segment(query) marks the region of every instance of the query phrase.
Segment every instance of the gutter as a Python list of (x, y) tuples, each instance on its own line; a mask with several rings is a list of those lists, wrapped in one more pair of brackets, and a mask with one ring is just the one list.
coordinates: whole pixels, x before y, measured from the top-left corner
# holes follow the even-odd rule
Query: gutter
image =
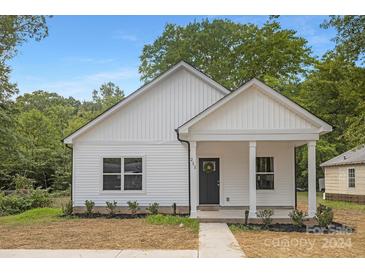
[(179, 130), (177, 129), (175, 129), (175, 131), (177, 135), (177, 140), (181, 142), (182, 143), (186, 143), (188, 147), (188, 192), (189, 210), (189, 216), (191, 213), (191, 175), (190, 158), (190, 142), (186, 140), (181, 139), (179, 134)]

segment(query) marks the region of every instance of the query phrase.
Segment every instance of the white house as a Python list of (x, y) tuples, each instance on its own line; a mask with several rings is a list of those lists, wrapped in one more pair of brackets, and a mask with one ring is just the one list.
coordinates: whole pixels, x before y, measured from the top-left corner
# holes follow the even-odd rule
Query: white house
[(72, 145), (73, 151), (73, 168), (72, 199), (76, 210), (84, 205), (85, 200), (93, 200), (99, 208), (105, 207), (105, 202), (116, 200), (120, 206), (125, 207), (127, 202), (136, 200), (143, 208), (154, 202), (158, 202), (162, 210), (170, 210), (172, 204), (176, 202), (179, 212), (189, 212), (192, 217), (198, 217), (205, 205), (212, 205), (223, 214), (236, 210), (249, 209), (250, 217), (255, 218), (257, 209), (262, 207), (281, 208), (293, 208), (295, 204), (295, 147), (308, 145), (308, 159), (309, 215), (314, 216), (316, 209), (316, 169), (315, 158), (316, 142), (321, 135), (331, 131), (332, 127), (314, 115), (258, 80), (254, 78), (234, 91), (230, 91), (185, 62), (181, 62), (136, 91), (64, 139), (64, 143)]
[(324, 170), (325, 176), (325, 199), (332, 200), (338, 200), (354, 202), (362, 204), (365, 204), (365, 144), (352, 149), (321, 164), (321, 166)]

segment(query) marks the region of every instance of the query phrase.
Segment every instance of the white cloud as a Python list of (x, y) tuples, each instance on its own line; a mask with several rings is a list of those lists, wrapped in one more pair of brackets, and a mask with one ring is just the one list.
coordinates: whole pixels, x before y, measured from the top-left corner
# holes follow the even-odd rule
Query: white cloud
[[(66, 97), (71, 96), (78, 99), (89, 99), (93, 90), (99, 88), (101, 84), (111, 81), (118, 85), (126, 91), (127, 82), (134, 81), (139, 81), (138, 67), (122, 67), (114, 70), (105, 71), (73, 77), (73, 78), (63, 80), (49, 81), (37, 78), (37, 81), (27, 81), (20, 86), (21, 92), (27, 92), (40, 89), (58, 93)], [(33, 75), (28, 79), (36, 79)]]
[(131, 42), (135, 42), (139, 40), (138, 39), (137, 36), (132, 34), (128, 34), (122, 31), (118, 31), (114, 33), (112, 37), (114, 39), (123, 40)]

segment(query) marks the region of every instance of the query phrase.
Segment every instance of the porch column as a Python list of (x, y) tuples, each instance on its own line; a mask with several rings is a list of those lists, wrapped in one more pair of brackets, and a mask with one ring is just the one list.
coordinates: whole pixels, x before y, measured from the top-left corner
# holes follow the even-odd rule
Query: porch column
[(250, 141), (249, 144), (249, 217), (252, 218), (256, 218), (256, 141)]
[(314, 217), (316, 213), (316, 141), (311, 141), (307, 143), (308, 153), (308, 216), (310, 217)]
[(191, 199), (191, 213), (190, 217), (193, 218), (197, 218), (198, 195), (199, 180), (198, 173), (198, 161), (196, 151), (196, 146), (197, 146), (196, 142), (190, 142), (190, 171), (191, 187), (190, 191)]

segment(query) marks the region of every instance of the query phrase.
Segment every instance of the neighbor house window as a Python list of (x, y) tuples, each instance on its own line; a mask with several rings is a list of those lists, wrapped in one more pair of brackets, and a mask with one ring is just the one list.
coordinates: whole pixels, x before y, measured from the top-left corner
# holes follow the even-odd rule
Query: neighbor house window
[(256, 189), (274, 189), (274, 158), (272, 157), (257, 157), (256, 160)]
[(137, 190), (141, 191), (143, 187), (143, 159), (140, 157), (127, 157), (123, 158), (103, 158), (103, 190), (106, 191), (114, 190), (119, 191), (124, 191)]
[(348, 186), (351, 187), (355, 187), (355, 169), (353, 168), (349, 168), (348, 171)]

